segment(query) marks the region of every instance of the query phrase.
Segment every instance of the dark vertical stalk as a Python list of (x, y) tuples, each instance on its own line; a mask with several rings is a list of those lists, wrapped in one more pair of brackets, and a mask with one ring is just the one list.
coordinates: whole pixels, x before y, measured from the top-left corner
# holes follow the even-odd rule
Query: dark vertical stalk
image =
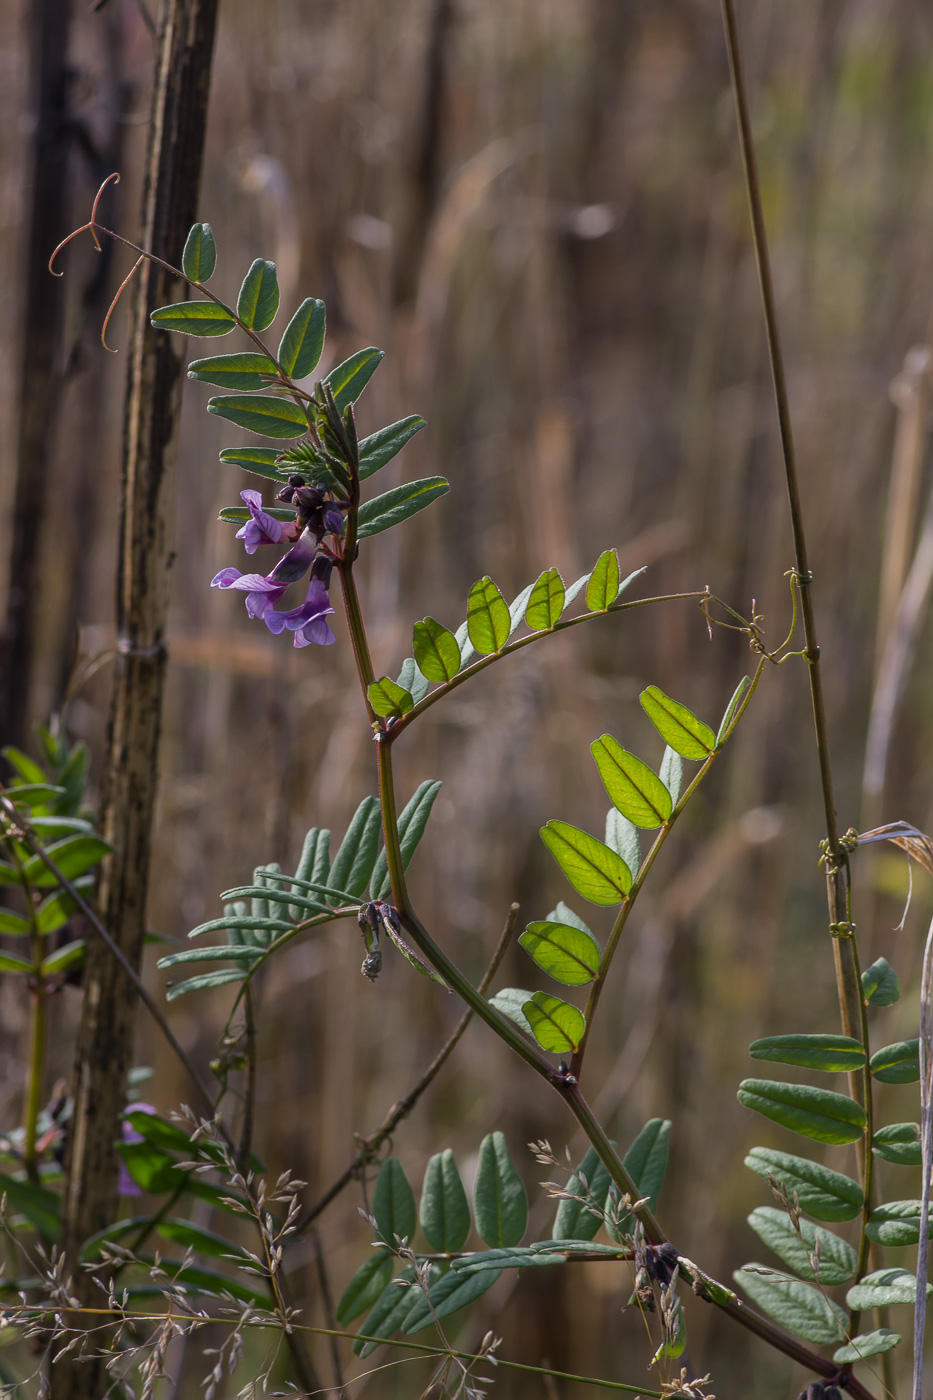
[[(183, 353), (170, 335), (149, 325), (151, 309), (178, 297), (178, 282), (156, 263), (146, 262), (141, 273), (134, 317), (134, 340), (125, 401), (122, 501), (117, 588), (118, 653), (104, 785), (103, 831), (115, 850), (104, 867), (100, 898), (103, 921), (132, 968), (141, 963), (166, 654), (165, 630)], [(133, 983), (102, 942), (89, 946), (84, 1005), (76, 1052), (74, 1125), (63, 1204), (63, 1244), (72, 1269), (83, 1239), (112, 1220), (116, 1208), (118, 1165), (114, 1149), (132, 1051), (137, 995)], [(178, 264), (187, 232), (196, 217), (218, 0), (165, 0), (162, 14), (143, 205), (143, 240), (155, 255)], [(94, 1362), (65, 1359), (55, 1369), (55, 1400), (77, 1400), (107, 1388)], [(90, 1291), (87, 1276), (75, 1274), (75, 1291)]]
[[(733, 0), (721, 0), (726, 40), (746, 184), (787, 487), (800, 598), (827, 837), (826, 856), (827, 892), (841, 1019), (844, 1033), (867, 1044), (867, 1028), (853, 931), (847, 917), (847, 857), (839, 839), (820, 665), (811, 593), (811, 582), (784, 365), (774, 294), (766, 229)], [(849, 1076), (852, 1098), (868, 1109), (870, 1102), (870, 1080), (867, 1064), (864, 1071)], [(870, 1188), (871, 1156), (862, 1139), (858, 1151), (860, 1171), (865, 1187)]]
[(22, 350), (18, 427), (5, 616), (0, 633), (0, 734), (4, 741), (21, 745), (25, 734), (39, 589), (39, 548), (49, 470), (49, 453), (63, 371), (61, 338), (63, 311), (61, 290), (48, 275), (47, 262), (50, 251), (65, 233), (68, 204), (67, 54), (70, 14), (70, 0), (35, 0), (28, 8), (33, 114), (35, 130), (31, 167), (26, 176), (30, 196), (24, 253), (25, 292), (22, 313)]

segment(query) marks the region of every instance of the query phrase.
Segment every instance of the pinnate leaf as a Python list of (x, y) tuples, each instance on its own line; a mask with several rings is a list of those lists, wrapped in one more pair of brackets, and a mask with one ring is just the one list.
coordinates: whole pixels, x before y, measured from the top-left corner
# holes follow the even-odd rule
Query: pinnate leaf
[(803, 1217), (799, 1218), (800, 1234), (795, 1228), (786, 1212), (772, 1207), (759, 1207), (748, 1218), (748, 1223), (758, 1236), (791, 1268), (804, 1279), (817, 1282), (817, 1266), (819, 1284), (829, 1286), (845, 1283), (855, 1276), (858, 1263), (857, 1253), (846, 1241)]
[(530, 923), (518, 940), (539, 967), (555, 979), (567, 985), (583, 985), (593, 980), (599, 968), (600, 950), (592, 936), (568, 924), (547, 921)]
[(543, 572), (532, 587), (525, 610), (525, 621), (532, 630), (549, 630), (559, 621), (565, 602), (565, 589), (560, 575), (555, 567)]
[(862, 1067), (866, 1059), (864, 1048), (858, 1040), (850, 1037), (826, 1034), (785, 1034), (758, 1039), (750, 1044), (749, 1051), (753, 1058), (774, 1062), (784, 1063), (829, 1072), (851, 1071)]
[(385, 718), (399, 718), (413, 708), (414, 702), (410, 692), (387, 677), (383, 677), (369, 684), (367, 692), (370, 705), (376, 714)]
[(900, 985), (898, 976), (883, 957), (878, 959), (861, 974), (862, 990), (865, 1001), (876, 1006), (886, 1006), (894, 1004), (900, 996)]
[(216, 246), (211, 227), (209, 223), (195, 223), (188, 233), (182, 255), (182, 269), (185, 275), (190, 281), (203, 283), (210, 279), (216, 267)]
[(476, 652), (486, 655), (499, 651), (509, 638), (511, 623), (509, 609), (500, 591), (490, 577), (486, 576), (474, 584), (470, 591), (467, 618), (469, 636)]
[(311, 374), (320, 360), (325, 337), (325, 303), (319, 299), (307, 298), (301, 304), (290, 320), (282, 336), (278, 349), (278, 360), (285, 375), (294, 380), (299, 380)]
[(238, 295), (237, 314), (241, 321), (250, 329), (261, 332), (271, 324), (278, 310), (279, 294), (275, 263), (256, 258), (252, 264), (244, 279)]
[(773, 1178), (778, 1186), (784, 1185), (790, 1198), (796, 1193), (800, 1207), (803, 1211), (821, 1221), (832, 1222), (846, 1221), (855, 1217), (861, 1209), (863, 1202), (863, 1191), (857, 1182), (842, 1174), (810, 1160), (767, 1148), (754, 1147), (745, 1158), (745, 1165), (767, 1180)]
[(848, 1096), (812, 1086), (755, 1079), (742, 1081), (737, 1097), (743, 1105), (794, 1131), (817, 1141), (840, 1145), (854, 1142), (862, 1136), (866, 1120), (864, 1109)]
[(596, 838), (568, 823), (552, 820), (541, 829), (541, 838), (575, 889), (589, 901), (604, 906), (620, 903), (631, 889), (632, 877), (628, 867), (618, 854)]
[(202, 337), (217, 337), (230, 333), (237, 323), (234, 313), (223, 304), (212, 301), (186, 301), (172, 304), (156, 309), (150, 315), (150, 323), (158, 329)]
[(336, 1312), (337, 1322), (344, 1327), (368, 1308), (379, 1298), (391, 1278), (394, 1265), (394, 1257), (383, 1249), (378, 1249), (371, 1254), (350, 1280), (337, 1305)]
[(761, 1265), (754, 1264), (738, 1270), (733, 1275), (735, 1280), (762, 1310), (795, 1335), (805, 1340), (821, 1345), (842, 1341), (846, 1336), (847, 1319), (842, 1310), (828, 1299), (815, 1286)]
[(610, 734), (604, 734), (591, 745), (592, 754), (609, 797), (618, 810), (636, 826), (646, 829), (657, 828), (667, 821), (672, 811), (671, 795), (664, 783), (644, 762), (626, 750)]
[(503, 1134), (498, 1131), (486, 1136), (481, 1143), (473, 1196), (474, 1216), (478, 1233), (490, 1248), (510, 1247), (520, 1244), (527, 1225), (528, 1211), (527, 1197), (524, 1186), (512, 1160)]
[(323, 382), (329, 386), (333, 394), (338, 411), (343, 414), (347, 407), (358, 398), (369, 381), (384, 356), (384, 352), (374, 347), (368, 347), (357, 352), (332, 370), (325, 378)]
[(453, 633), (433, 618), (429, 616), (414, 625), (413, 634), (413, 646), (414, 658), (422, 673), (431, 682), (444, 683), (452, 679), (460, 669), (461, 659), (459, 646)]
[(471, 1217), (469, 1202), (452, 1152), (448, 1149), (429, 1158), (423, 1184), (420, 1205), (420, 1224), (426, 1239), (433, 1250), (442, 1254), (462, 1250), (470, 1233)]
[[(425, 780), (420, 785), (399, 816), (398, 821), (399, 840), (403, 867), (407, 868), (414, 853), (423, 835), (435, 801), (442, 785), (439, 780)], [(384, 848), (380, 851), (370, 882), (371, 897), (375, 899), (385, 899), (390, 892), (391, 886), (388, 874), (387, 860)]]
[(308, 422), (304, 410), (290, 398), (271, 395), (253, 395), (231, 394), (211, 397), (207, 405), (207, 411), (248, 430), (269, 437), (286, 439), (297, 438), (308, 431)]
[(235, 389), (254, 390), (268, 387), (269, 381), (278, 377), (278, 368), (267, 355), (251, 352), (241, 352), (227, 355), (215, 356), (193, 361), (189, 365), (187, 374), (190, 379)]
[(715, 737), (712, 730), (695, 716), (687, 707), (671, 699), (656, 686), (649, 686), (640, 696), (642, 707), (666, 743), (684, 758), (699, 761), (705, 760), (715, 748)]
[(408, 441), (425, 426), (425, 421), (421, 416), (416, 414), (387, 426), (364, 438), (359, 443), (360, 479), (366, 479), (382, 468), (397, 455)]
[(833, 1354), (833, 1360), (840, 1366), (846, 1365), (887, 1352), (899, 1344), (902, 1339), (900, 1334), (888, 1328), (880, 1328), (868, 1333), (860, 1334), (844, 1345), (836, 1349)]
[(400, 485), (377, 497), (363, 503), (360, 508), (358, 519), (358, 537), (362, 539), (375, 535), (400, 523), (418, 513), (449, 491), (449, 483), (444, 477), (430, 477)]
[(877, 1155), (889, 1161), (902, 1165), (921, 1166), (922, 1156), (919, 1123), (907, 1122), (884, 1126), (873, 1134), (873, 1149)]
[(575, 1007), (555, 997), (543, 992), (536, 992), (522, 1008), (534, 1036), (541, 1048), (550, 1053), (563, 1054), (573, 1053), (577, 1049), (585, 1029), (585, 1021), (582, 1013)]
[(381, 810), (379, 800), (373, 796), (367, 796), (360, 804), (351, 820), (343, 840), (334, 858), (328, 880), (337, 888), (348, 892), (355, 897), (361, 898), (369, 882), (376, 862), (381, 828)]
[(880, 1049), (871, 1057), (870, 1068), (872, 1075), (881, 1082), (891, 1084), (903, 1084), (917, 1082), (920, 1077), (919, 1054), (919, 1038), (908, 1041), (898, 1042)]
[(586, 590), (586, 606), (590, 612), (605, 612), (615, 600), (619, 591), (620, 574), (618, 559), (615, 549), (608, 549), (601, 554), (589, 578)]

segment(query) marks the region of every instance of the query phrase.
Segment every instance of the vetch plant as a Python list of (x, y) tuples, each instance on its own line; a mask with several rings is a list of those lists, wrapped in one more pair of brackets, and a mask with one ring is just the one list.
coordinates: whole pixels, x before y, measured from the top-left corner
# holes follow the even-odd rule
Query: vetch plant
[[(769, 651), (754, 604), (747, 618), (704, 588), (662, 597), (637, 596), (642, 569), (622, 576), (616, 549), (604, 548), (588, 573), (569, 583), (548, 566), (510, 602), (488, 575), (474, 582), (455, 628), (429, 615), (413, 624), (411, 650), (394, 676), (376, 674), (354, 571), (361, 549), (447, 494), (449, 482), (436, 475), (373, 494), (367, 484), (425, 425), (416, 413), (360, 438), (355, 407), (383, 354), (365, 347), (308, 387), (324, 353), (325, 304), (309, 296), (290, 316), (276, 345), (265, 338), (280, 309), (275, 264), (257, 258), (229, 304), (210, 287), (218, 262), (210, 225), (193, 225), (178, 269), (156, 259), (195, 295), (152, 311), (155, 328), (209, 340), (240, 332), (249, 348), (191, 361), (188, 377), (225, 391), (208, 399), (207, 411), (275, 445), (222, 449), (221, 460), (260, 479), (220, 514), (257, 568), (228, 564), (204, 585), (244, 593), (248, 615), (298, 648), (334, 643), (329, 617), (343, 606), (359, 684), (361, 721), (372, 731), (378, 796), (364, 796), (335, 851), (327, 828), (309, 829), (294, 873), (267, 862), (220, 896), (223, 911), (190, 932), (195, 946), (162, 957), (170, 1000), (230, 985), (236, 989), (203, 1118), (184, 1112), (176, 1122), (129, 1104), (119, 1154), (133, 1184), (162, 1202), (153, 1213), (116, 1221), (85, 1243), (81, 1263), (100, 1282), (114, 1374), (128, 1387), (134, 1367), (150, 1395), (172, 1337), (195, 1335), (210, 1319), (231, 1329), (204, 1384), (210, 1396), (240, 1364), (247, 1330), (266, 1329), (289, 1346), (297, 1384), (307, 1394), (322, 1388), (309, 1336), (329, 1336), (337, 1391), (346, 1386), (344, 1337), (361, 1364), (380, 1347), (412, 1347), (435, 1358), (435, 1393), (478, 1397), (509, 1362), (506, 1345), (489, 1333), (475, 1352), (458, 1352), (444, 1333), (444, 1322), (518, 1270), (625, 1261), (632, 1271), (623, 1304), (640, 1309), (650, 1338), (651, 1389), (634, 1374), (597, 1383), (629, 1394), (710, 1397), (715, 1380), (692, 1378), (686, 1366), (688, 1291), (806, 1369), (806, 1400), (870, 1396), (867, 1378), (902, 1338), (888, 1323), (887, 1308), (915, 1303), (920, 1336), (927, 1287), (924, 1250), (915, 1275), (880, 1252), (913, 1246), (929, 1235), (930, 1075), (923, 1076), (922, 1123), (879, 1123), (876, 1086), (917, 1082), (929, 1065), (929, 989), (921, 1038), (872, 1048), (869, 1018), (898, 999), (898, 977), (883, 959), (861, 970), (851, 904), (850, 859), (862, 843), (890, 839), (931, 869), (929, 840), (907, 823), (841, 836), (837, 827), (808, 561), (765, 235), (732, 4), (723, 2), (787, 476), (795, 549), (788, 637)], [(856, 1147), (857, 1174), (770, 1147), (753, 1147), (746, 1164), (770, 1185), (773, 1203), (753, 1210), (750, 1226), (785, 1267), (749, 1263), (734, 1276), (753, 1307), (667, 1237), (658, 1213), (673, 1125), (653, 1117), (630, 1144), (614, 1144), (587, 1098), (591, 1030), (632, 911), (673, 828), (741, 723), (767, 668), (797, 658), (810, 680), (827, 834), (821, 853), (844, 1033), (775, 1035), (752, 1043), (753, 1059), (848, 1077), (848, 1090), (750, 1077), (738, 1089), (741, 1104), (825, 1148)], [(608, 911), (611, 922), (603, 941), (569, 902), (536, 910), (517, 940), (548, 989), (491, 988), (516, 922), (514, 906), (484, 980), (475, 986), (418, 915), (407, 875), (441, 785), (428, 779), (401, 805), (395, 787), (394, 745), (430, 709), (490, 666), (569, 628), (684, 602), (698, 604), (707, 625), (739, 628), (755, 661), (711, 723), (652, 683), (641, 692), (642, 733), (598, 735), (590, 747), (610, 808), (583, 828), (556, 816), (542, 826), (541, 839), (576, 898)], [(362, 936), (362, 975), (376, 984), (390, 943), (414, 969), (461, 999), (464, 1017), (446, 1046), (319, 1201), (308, 1205), (289, 1174), (267, 1187), (252, 1138), (256, 1054), (255, 977), (285, 945), (337, 920), (355, 920)], [(417, 1205), (401, 1157), (381, 1152), (475, 1016), (557, 1093), (589, 1144), (581, 1161), (547, 1189), (559, 1202), (548, 1234), (528, 1242), (528, 1197), (502, 1132), (482, 1138), (471, 1201), (452, 1152), (441, 1146), (428, 1162)], [(13, 754), (17, 777), (2, 798), (5, 884), (20, 888), (22, 910), (0, 913), (0, 930), (32, 939), (33, 956), (2, 964), (33, 978), (37, 1008), (74, 951), (53, 966), (43, 952), (44, 925), (69, 916), (105, 848), (76, 810), (65, 776), (72, 754), (49, 747), (50, 774)], [(380, 1162), (368, 1218), (374, 1247), (343, 1287), (329, 1329), (305, 1327), (283, 1281), (288, 1251), (360, 1172)], [(8, 1204), (51, 1248), (57, 1238), (56, 1194), (40, 1181), (40, 1050), (21, 1141), (11, 1135), (8, 1154), (23, 1170), (3, 1180)], [(52, 1257), (7, 1316), (29, 1331), (68, 1293)], [(924, 1168), (922, 1198), (882, 1202), (879, 1163)], [(191, 1202), (250, 1223), (252, 1246), (174, 1212)], [(56, 1321), (52, 1345), (87, 1346), (87, 1334)], [(638, 751), (649, 734), (666, 746), (657, 772)], [(96, 218), (100, 194), (84, 230), (132, 246)], [(562, 1169), (546, 1142), (532, 1145), (539, 1163)], [(129, 1317), (147, 1340), (121, 1351)], [(259, 1393), (271, 1375), (272, 1360), (240, 1393)], [(70, 845), (40, 850), (43, 829)], [(156, 1283), (165, 1310), (141, 1305)], [(239, 1114), (228, 1106), (234, 1078), (243, 1096)], [(923, 1356), (918, 1345), (913, 1393), (919, 1398)], [(164, 1259), (154, 1237), (183, 1251)], [(406, 1340), (432, 1327), (430, 1346)], [(851, 1240), (829, 1227), (856, 1222)], [(805, 645), (793, 650), (799, 615)]]

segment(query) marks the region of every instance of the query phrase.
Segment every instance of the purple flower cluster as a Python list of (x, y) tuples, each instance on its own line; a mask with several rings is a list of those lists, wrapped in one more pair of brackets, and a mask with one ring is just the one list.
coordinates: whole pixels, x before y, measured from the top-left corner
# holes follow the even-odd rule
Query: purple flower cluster
[[(338, 536), (343, 532), (345, 504), (327, 500), (318, 489), (306, 485), (302, 476), (292, 476), (277, 498), (295, 506), (296, 521), (285, 525), (264, 511), (260, 492), (250, 489), (240, 493), (250, 512), (250, 518), (237, 533), (236, 538), (243, 539), (247, 554), (253, 554), (262, 544), (277, 544), (284, 539), (293, 540), (293, 545), (269, 574), (244, 573), (232, 566), (222, 570), (212, 579), (211, 587), (246, 591), (246, 610), (251, 617), (261, 619), (272, 633), (277, 635), (288, 629), (294, 634), (294, 645), (300, 648), (310, 644), (329, 645), (336, 639), (325, 618), (335, 611), (330, 604), (328, 589), (333, 566), (333, 559), (320, 548), (325, 534)], [(277, 605), (289, 586), (303, 577), (310, 568), (310, 579), (304, 603), (289, 610), (278, 610)]]

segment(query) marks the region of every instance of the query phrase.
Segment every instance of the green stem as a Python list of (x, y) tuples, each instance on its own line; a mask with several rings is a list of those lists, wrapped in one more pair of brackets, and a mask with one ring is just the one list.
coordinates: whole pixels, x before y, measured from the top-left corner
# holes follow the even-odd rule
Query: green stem
[[(835, 971), (843, 1032), (867, 1045), (866, 1014), (859, 975), (857, 954), (848, 914), (847, 884), (848, 859), (839, 839), (817, 637), (810, 586), (811, 581), (784, 364), (771, 271), (768, 244), (735, 9), (734, 0), (721, 0), (723, 19), (760, 288), (785, 475), (800, 596), (827, 841), (827, 894), (830, 926), (836, 930), (844, 919), (849, 924), (849, 936), (833, 938)], [(870, 1072), (866, 1069), (849, 1075), (850, 1095), (864, 1108), (869, 1123), (872, 1117)], [(859, 1172), (868, 1208), (872, 1169), (871, 1145), (863, 1138), (857, 1148)], [(863, 1234), (860, 1259), (867, 1251)]]

